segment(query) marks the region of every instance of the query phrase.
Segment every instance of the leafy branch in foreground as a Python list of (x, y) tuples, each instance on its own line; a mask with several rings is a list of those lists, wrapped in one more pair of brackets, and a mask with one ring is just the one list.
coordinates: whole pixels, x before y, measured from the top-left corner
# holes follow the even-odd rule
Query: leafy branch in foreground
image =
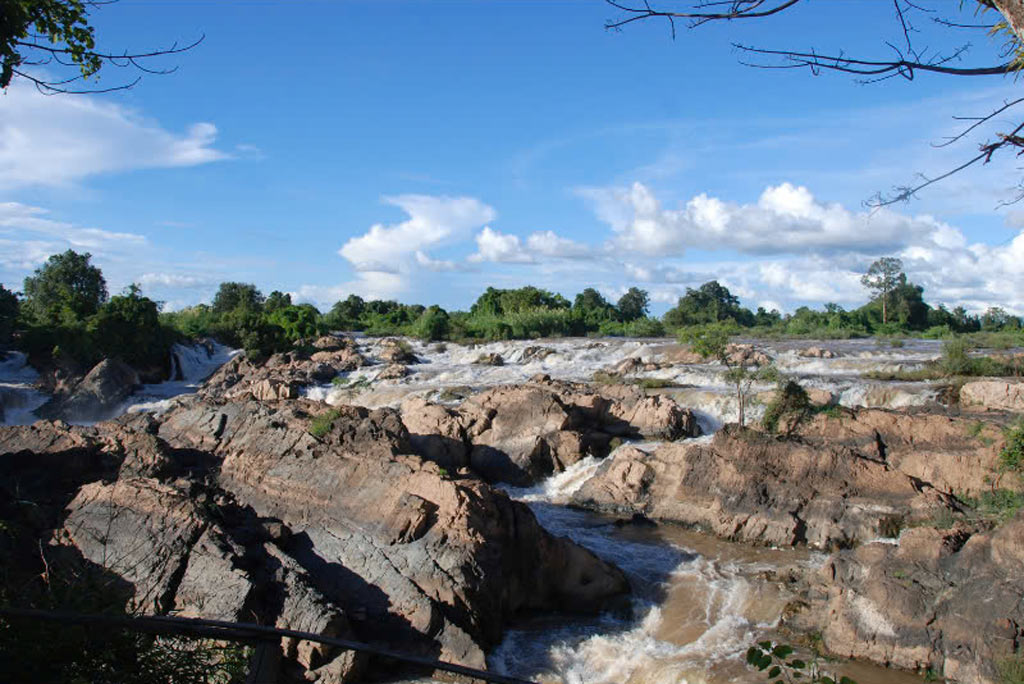
[(766, 673), (767, 678), (774, 684), (793, 684), (800, 679), (815, 684), (857, 684), (853, 679), (843, 676), (836, 679), (836, 674), (820, 669), (816, 659), (809, 662), (793, 657), (794, 649), (787, 644), (777, 644), (771, 641), (761, 641), (749, 648), (746, 655), (746, 662), (751, 667)]

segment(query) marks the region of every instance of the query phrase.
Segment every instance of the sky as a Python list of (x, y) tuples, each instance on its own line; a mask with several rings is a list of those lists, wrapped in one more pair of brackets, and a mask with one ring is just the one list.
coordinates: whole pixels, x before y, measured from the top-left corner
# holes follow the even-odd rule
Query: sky
[[(1015, 156), (997, 157), (927, 189), (908, 202), (874, 210), (864, 205), (875, 193), (939, 174), (975, 155), (978, 142), (1017, 125), (1010, 111), (953, 146), (936, 146), (968, 124), (953, 117), (981, 116), (1020, 94), (1013, 78), (918, 75), (865, 84), (843, 74), (751, 68), (733, 43), (885, 58), (904, 39), (890, 3), (868, 0), (806, 1), (772, 18), (672, 30), (664, 22), (640, 21), (616, 32), (604, 25), (622, 14), (600, 0), (288, 0), (123, 0), (92, 10), (99, 48), (139, 51), (205, 39), (186, 53), (146, 63), (153, 68), (178, 67), (171, 75), (146, 75), (131, 89), (110, 94), (45, 96), (17, 79), (0, 97), (0, 283), (14, 290), (52, 254), (68, 249), (89, 252), (115, 294), (133, 282), (169, 310), (211, 300), (220, 281), (243, 281), (327, 308), (351, 294), (464, 310), (487, 287), (536, 285), (568, 296), (592, 286), (614, 301), (633, 285), (651, 293), (653, 313), (662, 313), (688, 288), (716, 278), (749, 306), (786, 311), (833, 302), (852, 309), (868, 300), (859, 278), (879, 256), (897, 256), (930, 303), (1024, 313), (1024, 203), (1011, 204), (1024, 173)], [(945, 27), (918, 13), (913, 40), (938, 52), (970, 44), (963, 66), (998, 63), (1001, 43), (978, 31)], [(95, 84), (105, 88), (132, 80), (137, 72), (107, 66)], [(35, 68), (40, 76), (68, 75), (52, 65)], [(959, 5), (944, 0), (930, 5), (947, 13)], [(952, 19), (978, 21), (968, 12)]]

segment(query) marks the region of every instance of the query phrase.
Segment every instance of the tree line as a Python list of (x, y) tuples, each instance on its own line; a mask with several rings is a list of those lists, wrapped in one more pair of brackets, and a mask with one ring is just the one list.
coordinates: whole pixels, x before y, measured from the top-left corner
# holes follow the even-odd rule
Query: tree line
[(791, 314), (744, 308), (727, 287), (714, 280), (688, 290), (660, 319), (649, 315), (650, 298), (647, 291), (633, 287), (613, 303), (594, 288), (586, 288), (571, 301), (560, 294), (532, 286), (509, 289), (487, 288), (466, 311), (448, 311), (436, 305), (405, 304), (392, 300), (366, 300), (353, 293), (323, 313), (309, 303), (294, 304), (289, 294), (275, 291), (266, 296), (252, 283), (222, 282), (211, 303), (160, 313), (161, 304), (145, 296), (136, 284), (111, 297), (100, 269), (91, 263), (91, 254), (68, 251), (52, 256), (24, 282), (21, 294), (0, 286), (0, 348), (14, 346), (27, 352), (35, 365), (56, 364), (78, 373), (105, 357), (118, 357), (150, 377), (166, 373), (171, 344), (207, 336), (244, 350), (256, 360), (293, 347), (296, 342), (334, 330), (359, 331), (371, 336), (402, 335), (430, 341), (527, 339), (554, 336), (615, 336), (660, 337), (710, 325), (753, 336), (787, 335), (821, 338), (840, 338), (887, 334), (916, 334), (933, 337), (980, 331), (1021, 330), (1022, 320), (995, 306), (979, 316), (960, 308), (932, 307), (923, 300), (923, 288), (908, 280), (898, 259), (886, 258), (874, 263), (862, 282), (875, 294), (864, 306), (850, 311), (830, 302), (821, 311), (802, 306)]

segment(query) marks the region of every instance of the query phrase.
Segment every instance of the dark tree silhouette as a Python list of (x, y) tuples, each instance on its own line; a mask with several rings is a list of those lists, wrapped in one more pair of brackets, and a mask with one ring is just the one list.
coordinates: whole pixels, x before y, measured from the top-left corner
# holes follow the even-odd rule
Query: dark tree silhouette
[[(89, 11), (118, 0), (1, 0), (0, 5), (0, 90), (6, 89), (15, 78), (31, 82), (44, 94), (75, 94), (108, 92), (127, 89), (137, 84), (144, 74), (169, 74), (178, 67), (161, 68), (153, 66), (152, 59), (177, 54), (190, 50), (202, 42), (203, 36), (186, 45), (173, 44), (167, 47), (139, 52), (97, 49), (94, 29), (89, 21)], [(135, 72), (135, 78), (109, 87), (83, 86), (90, 79), (96, 79), (103, 66), (126, 68)], [(46, 67), (46, 72), (31, 69), (31, 67)], [(55, 71), (62, 75), (51, 78), (48, 74)]]

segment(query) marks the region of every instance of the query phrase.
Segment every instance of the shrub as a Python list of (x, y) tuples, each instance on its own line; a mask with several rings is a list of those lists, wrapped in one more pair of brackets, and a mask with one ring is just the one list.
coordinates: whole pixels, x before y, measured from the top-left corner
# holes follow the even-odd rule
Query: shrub
[(1005, 432), (1006, 443), (1000, 454), (998, 467), (1000, 472), (1012, 472), (1024, 477), (1024, 420), (1020, 420)]
[(768, 403), (761, 423), (767, 431), (773, 434), (777, 432), (780, 420), (784, 418), (788, 419), (789, 425), (787, 432), (790, 432), (810, 414), (810, 399), (805, 389), (799, 384), (791, 379), (779, 384), (772, 400)]
[(315, 437), (320, 438), (328, 434), (333, 427), (334, 422), (342, 413), (336, 409), (331, 409), (324, 413), (314, 417), (310, 422), (309, 433)]

